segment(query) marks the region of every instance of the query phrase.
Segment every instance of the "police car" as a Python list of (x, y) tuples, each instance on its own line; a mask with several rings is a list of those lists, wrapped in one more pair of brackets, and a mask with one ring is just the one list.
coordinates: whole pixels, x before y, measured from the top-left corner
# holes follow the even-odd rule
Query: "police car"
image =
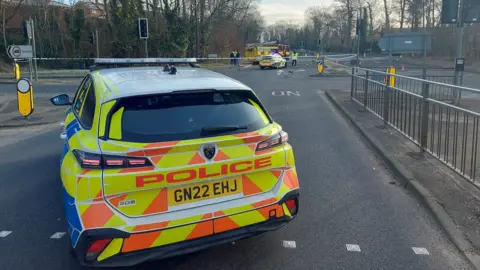
[[(166, 258), (195, 251), (277, 229), (291, 221), (298, 213), (299, 184), (292, 147), (288, 142), (288, 134), (270, 116), (252, 89), (234, 79), (197, 67), (195, 59), (97, 59), (91, 72), (83, 80), (72, 100), (65, 93), (51, 98), (53, 105), (68, 106), (62, 137), (64, 141), (60, 172), (63, 191), (63, 198), (71, 248), (81, 264), (92, 266), (128, 266), (151, 260)], [(179, 67), (184, 64), (192, 67)]]
[(268, 55), (262, 56), (260, 61), (259, 62), (260, 69), (271, 68), (279, 69), (280, 68), (286, 68), (287, 66), (287, 60), (282, 57), (281, 55), (277, 54), (271, 54), (273, 55)]

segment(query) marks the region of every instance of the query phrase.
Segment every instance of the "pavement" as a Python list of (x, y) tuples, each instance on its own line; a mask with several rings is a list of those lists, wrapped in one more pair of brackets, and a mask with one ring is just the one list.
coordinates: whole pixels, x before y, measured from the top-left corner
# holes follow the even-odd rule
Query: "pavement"
[[(431, 155), (421, 153), (419, 147), (393, 128), (383, 128), (383, 121), (368, 111), (364, 111), (363, 107), (350, 99), (350, 91), (328, 91), (327, 95), (330, 99), (361, 134), (376, 153), (385, 163), (398, 179), (402, 180), (405, 186), (411, 189), (413, 194), (416, 194), (419, 199), (425, 203), (459, 249), (466, 254), (471, 261), (480, 268), (480, 214), (480, 188), (463, 178)], [(469, 165), (471, 161), (466, 161)]]
[[(294, 148), (301, 191), (299, 216), (288, 225), (276, 231), (188, 255), (161, 261), (154, 261), (127, 269), (366, 269), (430, 269), (434, 270), (451, 269), (474, 269), (464, 253), (460, 251), (428, 208), (403, 186), (366, 145), (363, 140), (326, 97), (325, 90), (332, 92), (349, 88), (349, 79), (333, 77), (317, 78), (310, 77), (305, 64), (299, 64), (291, 75), (279, 74), (276, 70), (260, 70), (256, 68), (224, 69), (218, 70), (252, 87), (271, 115), (289, 134), (289, 140)], [(67, 237), (52, 238), (53, 234), (66, 232), (59, 175), (59, 159), (63, 148), (59, 135), (62, 129), (55, 124), (44, 126), (0, 130), (0, 136), (5, 143), (0, 145), (0, 217), (0, 263), (0, 269), (82, 269), (69, 253)], [(285, 248), (282, 241), (295, 241), (296, 248)], [(56, 92), (61, 89), (44, 87), (45, 91)]]

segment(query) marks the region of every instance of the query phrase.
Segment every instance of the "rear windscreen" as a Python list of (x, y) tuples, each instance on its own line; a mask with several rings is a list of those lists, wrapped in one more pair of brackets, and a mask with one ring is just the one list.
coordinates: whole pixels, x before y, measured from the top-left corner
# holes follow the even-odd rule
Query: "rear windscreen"
[[(263, 128), (271, 121), (259, 105), (259, 101), (251, 91), (205, 91), (203, 92), (194, 92), (131, 97), (122, 99), (116, 108), (111, 119), (110, 134), (112, 134), (112, 126), (121, 131), (121, 135), (115, 132), (119, 138), (110, 138), (132, 142), (154, 142), (184, 140), (241, 133), (253, 131)], [(223, 131), (205, 134), (202, 130), (225, 126), (227, 127), (238, 126), (242, 129)]]

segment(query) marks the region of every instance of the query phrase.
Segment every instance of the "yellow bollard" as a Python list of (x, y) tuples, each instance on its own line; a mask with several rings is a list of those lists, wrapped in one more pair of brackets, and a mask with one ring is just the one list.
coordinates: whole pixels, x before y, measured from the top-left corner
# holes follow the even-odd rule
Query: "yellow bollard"
[(32, 84), (31, 84), (29, 80), (24, 78), (25, 79), (19, 79), (17, 82), (17, 105), (19, 113), (25, 117), (26, 117), (33, 113), (34, 109), (33, 90)]
[(20, 78), (20, 67), (18, 63), (14, 62), (14, 66), (13, 68), (14, 74), (14, 78), (17, 80), (21, 79)]
[[(387, 84), (387, 77), (390, 77), (390, 80), (388, 84), (390, 86), (395, 87), (395, 76), (385, 76), (384, 79), (384, 83)], [(392, 66), (386, 68), (385, 72), (391, 74), (396, 74), (396, 68)]]

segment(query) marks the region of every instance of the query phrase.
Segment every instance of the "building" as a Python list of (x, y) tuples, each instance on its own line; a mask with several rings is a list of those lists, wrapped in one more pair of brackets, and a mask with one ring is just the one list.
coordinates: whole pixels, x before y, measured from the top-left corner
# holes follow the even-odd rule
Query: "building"
[(105, 18), (105, 10), (103, 2), (103, 0), (83, 0), (79, 1), (75, 4), (74, 9), (83, 9), (86, 18)]
[(66, 27), (63, 22), (64, 22), (65, 15), (64, 11), (71, 8), (71, 6), (58, 1), (50, 0), (6, 0), (8, 1), (2, 1), (0, 7), (6, 10), (4, 14), (8, 14), (5, 19), (5, 30), (7, 35), (12, 34), (23, 34), (23, 21), (27, 20), (31, 18), (35, 19), (36, 16), (44, 15), (46, 10), (56, 9), (57, 20), (60, 24), (60, 27)]

